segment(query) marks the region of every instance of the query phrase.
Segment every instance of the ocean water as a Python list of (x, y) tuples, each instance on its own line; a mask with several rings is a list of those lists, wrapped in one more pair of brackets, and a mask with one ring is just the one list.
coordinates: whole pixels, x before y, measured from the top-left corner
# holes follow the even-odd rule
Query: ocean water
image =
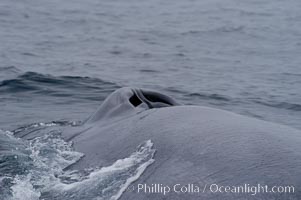
[[(34, 124), (43, 124), (54, 121), (66, 121), (71, 123), (84, 120), (98, 107), (108, 94), (122, 86), (141, 87), (156, 90), (171, 96), (181, 103), (210, 106), (301, 129), (301, 0), (251, 0), (247, 1), (235, 0), (186, 0), (74, 0), (70, 1), (54, 0), (0, 0), (0, 114), (0, 152), (7, 152), (7, 148), (18, 148), (10, 161), (15, 162), (14, 155), (20, 155), (19, 159), (31, 160), (30, 144), (13, 137), (7, 132)], [(13, 174), (20, 174), (18, 170), (25, 170), (24, 166), (7, 170), (6, 158), (1, 157), (0, 170), (6, 170)], [(10, 187), (19, 186), (30, 180), (23, 177), (18, 183), (10, 182)], [(40, 194), (34, 188), (26, 188), (32, 192), (32, 200)], [(1, 184), (7, 179), (0, 178)], [(46, 135), (52, 133), (45, 130)], [(12, 145), (3, 146), (7, 142)]]
[(280, 0), (251, 1), (229, 0), (182, 1), (178, 0), (113, 0), (78, 0), (68, 1), (54, 0), (50, 1), (30, 0), (1, 0), (0, 5), (0, 103), (1, 113), (0, 128), (11, 129), (27, 123), (63, 119), (83, 119), (93, 111), (109, 93), (122, 86), (142, 87), (158, 90), (172, 96), (184, 104), (206, 105), (216, 107), (278, 123), (289, 125), (300, 129), (301, 112), (301, 2), (297, 0), (280, 1)]

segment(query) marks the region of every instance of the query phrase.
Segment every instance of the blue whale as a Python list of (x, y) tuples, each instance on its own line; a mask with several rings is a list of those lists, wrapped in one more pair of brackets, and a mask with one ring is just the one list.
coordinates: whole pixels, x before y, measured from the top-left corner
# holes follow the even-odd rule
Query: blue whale
[[(166, 199), (174, 200), (181, 199), (207, 199), (211, 200), (222, 199), (301, 199), (301, 131), (290, 127), (260, 120), (221, 110), (207, 107), (181, 105), (172, 98), (157, 92), (146, 90), (126, 87), (117, 90), (110, 95), (106, 99), (94, 114), (85, 121), (81, 126), (72, 128), (63, 132), (64, 140), (73, 142), (75, 150), (84, 153), (86, 156), (69, 168), (78, 170), (98, 166), (111, 166), (116, 160), (127, 157), (136, 147), (144, 141), (151, 140), (156, 150), (153, 164), (148, 167), (137, 181), (133, 182), (121, 196), (121, 200), (138, 199), (153, 199), (157, 200)], [(36, 137), (28, 135), (23, 138)]]

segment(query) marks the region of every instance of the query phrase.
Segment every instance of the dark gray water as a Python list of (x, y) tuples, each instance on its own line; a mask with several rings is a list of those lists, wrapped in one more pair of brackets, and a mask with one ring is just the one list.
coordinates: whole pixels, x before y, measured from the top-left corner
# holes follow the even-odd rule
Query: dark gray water
[[(57, 0), (0, 0), (0, 7), (0, 194), (0, 198), (24, 199), (35, 200), (42, 196), (47, 199), (58, 198), (72, 198), (73, 190), (78, 190), (77, 195), (85, 195), (89, 191), (89, 199), (95, 199), (105, 187), (102, 182), (93, 182), (95, 177), (119, 186), (103, 196), (104, 200), (119, 195), (126, 179), (113, 181), (117, 175), (113, 169), (110, 177), (104, 177), (101, 170), (94, 169), (93, 176), (84, 179), (89, 183), (82, 182), (80, 174), (65, 174), (62, 169), (80, 159), (80, 152), (74, 152), (69, 144), (53, 136), (53, 130), (47, 130), (53, 126), (68, 126), (75, 121), (83, 120), (95, 110), (108, 94), (123, 86), (143, 87), (160, 91), (173, 97), (182, 103), (211, 106), (290, 126), (301, 129), (301, 0), (251, 0), (247, 1), (235, 0), (186, 0), (73, 0), (69, 1)], [(134, 176), (136, 168), (143, 164), (153, 162), (151, 146), (147, 145), (144, 149), (146, 153), (133, 152), (129, 157), (132, 163), (126, 163), (122, 172)], [(21, 131), (44, 131), (46, 138), (37, 138), (34, 143), (15, 138), (11, 132), (4, 131), (17, 129)], [(80, 183), (80, 189), (70, 183), (68, 190), (63, 188), (61, 192), (51, 188), (52, 185), (64, 185), (58, 177), (52, 177), (59, 172), (62, 177), (78, 177), (74, 181)], [(48, 164), (58, 166), (55, 172)], [(41, 186), (38, 181), (50, 180)], [(60, 121), (60, 123), (41, 123), (40, 122)], [(59, 151), (69, 156), (67, 160)], [(44, 150), (49, 153), (40, 155)], [(47, 189), (41, 194), (41, 188)], [(55, 197), (50, 194), (59, 195)]]

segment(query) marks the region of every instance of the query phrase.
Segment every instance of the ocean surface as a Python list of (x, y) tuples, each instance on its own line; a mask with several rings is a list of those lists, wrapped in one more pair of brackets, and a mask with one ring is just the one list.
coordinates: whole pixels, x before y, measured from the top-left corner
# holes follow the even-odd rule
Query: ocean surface
[[(40, 197), (36, 189), (37, 183), (27, 176), (19, 177), (14, 176), (24, 172), (24, 166), (7, 169), (7, 162), (26, 163), (23, 159), (34, 160), (39, 167), (28, 173), (35, 176), (41, 169), (40, 162), (34, 155), (36, 151), (32, 149), (34, 144), (19, 140), (13, 136), (14, 130), (22, 131), (24, 127), (55, 126), (66, 126), (85, 119), (96, 110), (109, 93), (123, 86), (149, 88), (169, 95), (181, 103), (210, 106), (301, 129), (301, 0), (277, 0), (186, 0), (70, 0), (0, 0), (0, 166), (0, 172), (7, 171), (6, 177), (0, 176), (0, 191), (11, 197), (13, 190), (14, 200), (25, 194), (33, 194), (26, 199), (32, 200)], [(51, 160), (61, 170), (67, 165), (80, 159), (80, 152), (75, 152), (54, 134), (46, 128), (44, 133), (50, 137), (36, 139), (43, 144), (61, 144), (65, 147), (58, 151), (70, 153), (72, 159), (67, 161), (55, 152)], [(150, 163), (151, 147), (147, 145), (148, 150), (140, 164)], [(30, 182), (30, 188), (24, 193), (21, 188)], [(16, 149), (15, 153), (6, 154), (11, 148)], [(138, 150), (128, 157), (137, 155)], [(118, 195), (113, 192), (110, 197)], [(56, 158), (63, 161), (57, 163)], [(40, 174), (39, 178), (46, 176)]]

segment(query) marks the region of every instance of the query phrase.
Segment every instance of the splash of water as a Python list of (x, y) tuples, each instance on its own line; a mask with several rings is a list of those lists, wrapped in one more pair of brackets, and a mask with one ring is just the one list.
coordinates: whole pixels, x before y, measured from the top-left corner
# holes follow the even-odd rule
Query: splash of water
[[(80, 160), (85, 155), (74, 150), (71, 142), (64, 141), (61, 136), (61, 131), (52, 129), (58, 124), (45, 123), (36, 126), (44, 126), (43, 132), (46, 132), (43, 136), (27, 141), (17, 138), (11, 132), (0, 132), (0, 139), (6, 137), (6, 142), (11, 144), (9, 152), (16, 161), (22, 160), (20, 163), (25, 163), (24, 166), (10, 165), (11, 160), (2, 159), (0, 163), (0, 171), (2, 172), (1, 164), (5, 163), (12, 168), (18, 168), (22, 167), (27, 170), (20, 171), (11, 169), (10, 173), (1, 173), (0, 180), (0, 188), (1, 195), (0, 200), (39, 200), (37, 199), (52, 200), (66, 199), (75, 200), (83, 199), (92, 200), (100, 200), (104, 199), (117, 200), (132, 182), (136, 181), (146, 169), (150, 165), (154, 162), (155, 149), (153, 149), (153, 143), (149, 140), (142, 143), (137, 150), (127, 157), (116, 161), (110, 166), (100, 168), (98, 167), (77, 171), (64, 170), (64, 169)], [(28, 131), (28, 126), (23, 130)], [(46, 127), (51, 127), (50, 132)], [(25, 157), (27, 158), (26, 162), (23, 162)], [(18, 132), (23, 131), (20, 128)]]

